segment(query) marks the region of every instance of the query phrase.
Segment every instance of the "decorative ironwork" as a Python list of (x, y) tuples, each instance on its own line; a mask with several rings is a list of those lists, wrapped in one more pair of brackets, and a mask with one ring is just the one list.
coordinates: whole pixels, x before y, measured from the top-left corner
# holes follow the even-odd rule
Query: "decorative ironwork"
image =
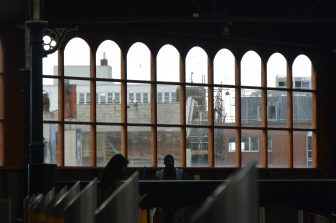
[(49, 28), (45, 28), (43, 32), (43, 51), (45, 55), (43, 56), (46, 56), (55, 52), (58, 50), (64, 38), (69, 31), (75, 30), (78, 28), (70, 28), (72, 29), (64, 28), (57, 28), (53, 29)]

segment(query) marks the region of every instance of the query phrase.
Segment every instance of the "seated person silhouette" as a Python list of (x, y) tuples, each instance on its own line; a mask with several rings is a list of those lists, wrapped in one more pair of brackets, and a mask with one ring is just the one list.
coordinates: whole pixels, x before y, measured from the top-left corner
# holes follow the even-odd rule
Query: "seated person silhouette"
[(161, 180), (184, 180), (185, 178), (185, 176), (183, 170), (174, 166), (175, 165), (175, 161), (173, 156), (169, 154), (164, 157), (164, 163), (165, 167), (162, 169), (157, 171), (156, 174), (156, 179)]
[[(157, 180), (184, 180), (185, 176), (183, 170), (174, 166), (175, 165), (175, 161), (173, 156), (169, 154), (164, 157), (164, 163), (165, 167), (157, 171), (156, 171), (155, 175)], [(171, 223), (184, 222), (184, 218), (183, 214), (184, 210), (183, 208), (176, 208), (164, 207), (166, 208), (161, 208), (156, 210), (156, 216), (154, 222), (167, 223)]]

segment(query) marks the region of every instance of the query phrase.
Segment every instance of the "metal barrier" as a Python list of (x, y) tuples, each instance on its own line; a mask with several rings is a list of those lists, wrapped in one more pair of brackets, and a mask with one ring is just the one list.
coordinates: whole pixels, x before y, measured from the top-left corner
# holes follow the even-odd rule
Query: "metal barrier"
[(76, 222), (81, 223), (93, 223), (94, 221), (94, 211), (96, 210), (98, 203), (98, 193), (97, 180), (96, 178), (93, 180), (65, 206), (64, 211), (64, 223), (72, 223)]
[(105, 200), (95, 212), (95, 223), (106, 223), (110, 222), (117, 223), (139, 223), (139, 217), (138, 184), (138, 172), (135, 172)]
[(49, 219), (48, 217), (50, 223), (60, 223), (64, 222), (64, 209), (67, 204), (77, 196), (77, 195), (80, 191), (80, 183), (78, 180), (74, 185), (59, 198), (56, 202), (53, 207), (53, 214)]

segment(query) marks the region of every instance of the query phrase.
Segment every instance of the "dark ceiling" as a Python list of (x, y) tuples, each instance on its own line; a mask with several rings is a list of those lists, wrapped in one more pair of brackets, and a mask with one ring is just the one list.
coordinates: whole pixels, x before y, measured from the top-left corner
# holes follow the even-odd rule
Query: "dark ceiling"
[[(187, 36), (195, 36), (209, 38), (226, 38), (300, 45), (332, 49), (336, 49), (336, 15), (333, 1), (319, 0), (168, 0), (96, 0), (92, 1), (74, 0), (45, 0), (42, 5), (42, 17), (52, 26), (67, 26), (90, 27), (126, 31), (169, 34)], [(14, 3), (19, 0), (0, 0)], [(25, 18), (30, 17), (26, 9)]]

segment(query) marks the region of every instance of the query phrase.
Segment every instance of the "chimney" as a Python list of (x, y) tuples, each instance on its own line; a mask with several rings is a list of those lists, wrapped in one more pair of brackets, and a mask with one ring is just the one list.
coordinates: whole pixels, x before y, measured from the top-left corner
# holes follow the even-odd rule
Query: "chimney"
[(108, 60), (106, 58), (106, 54), (104, 51), (103, 55), (103, 59), (101, 59), (101, 66), (107, 66), (108, 64)]

